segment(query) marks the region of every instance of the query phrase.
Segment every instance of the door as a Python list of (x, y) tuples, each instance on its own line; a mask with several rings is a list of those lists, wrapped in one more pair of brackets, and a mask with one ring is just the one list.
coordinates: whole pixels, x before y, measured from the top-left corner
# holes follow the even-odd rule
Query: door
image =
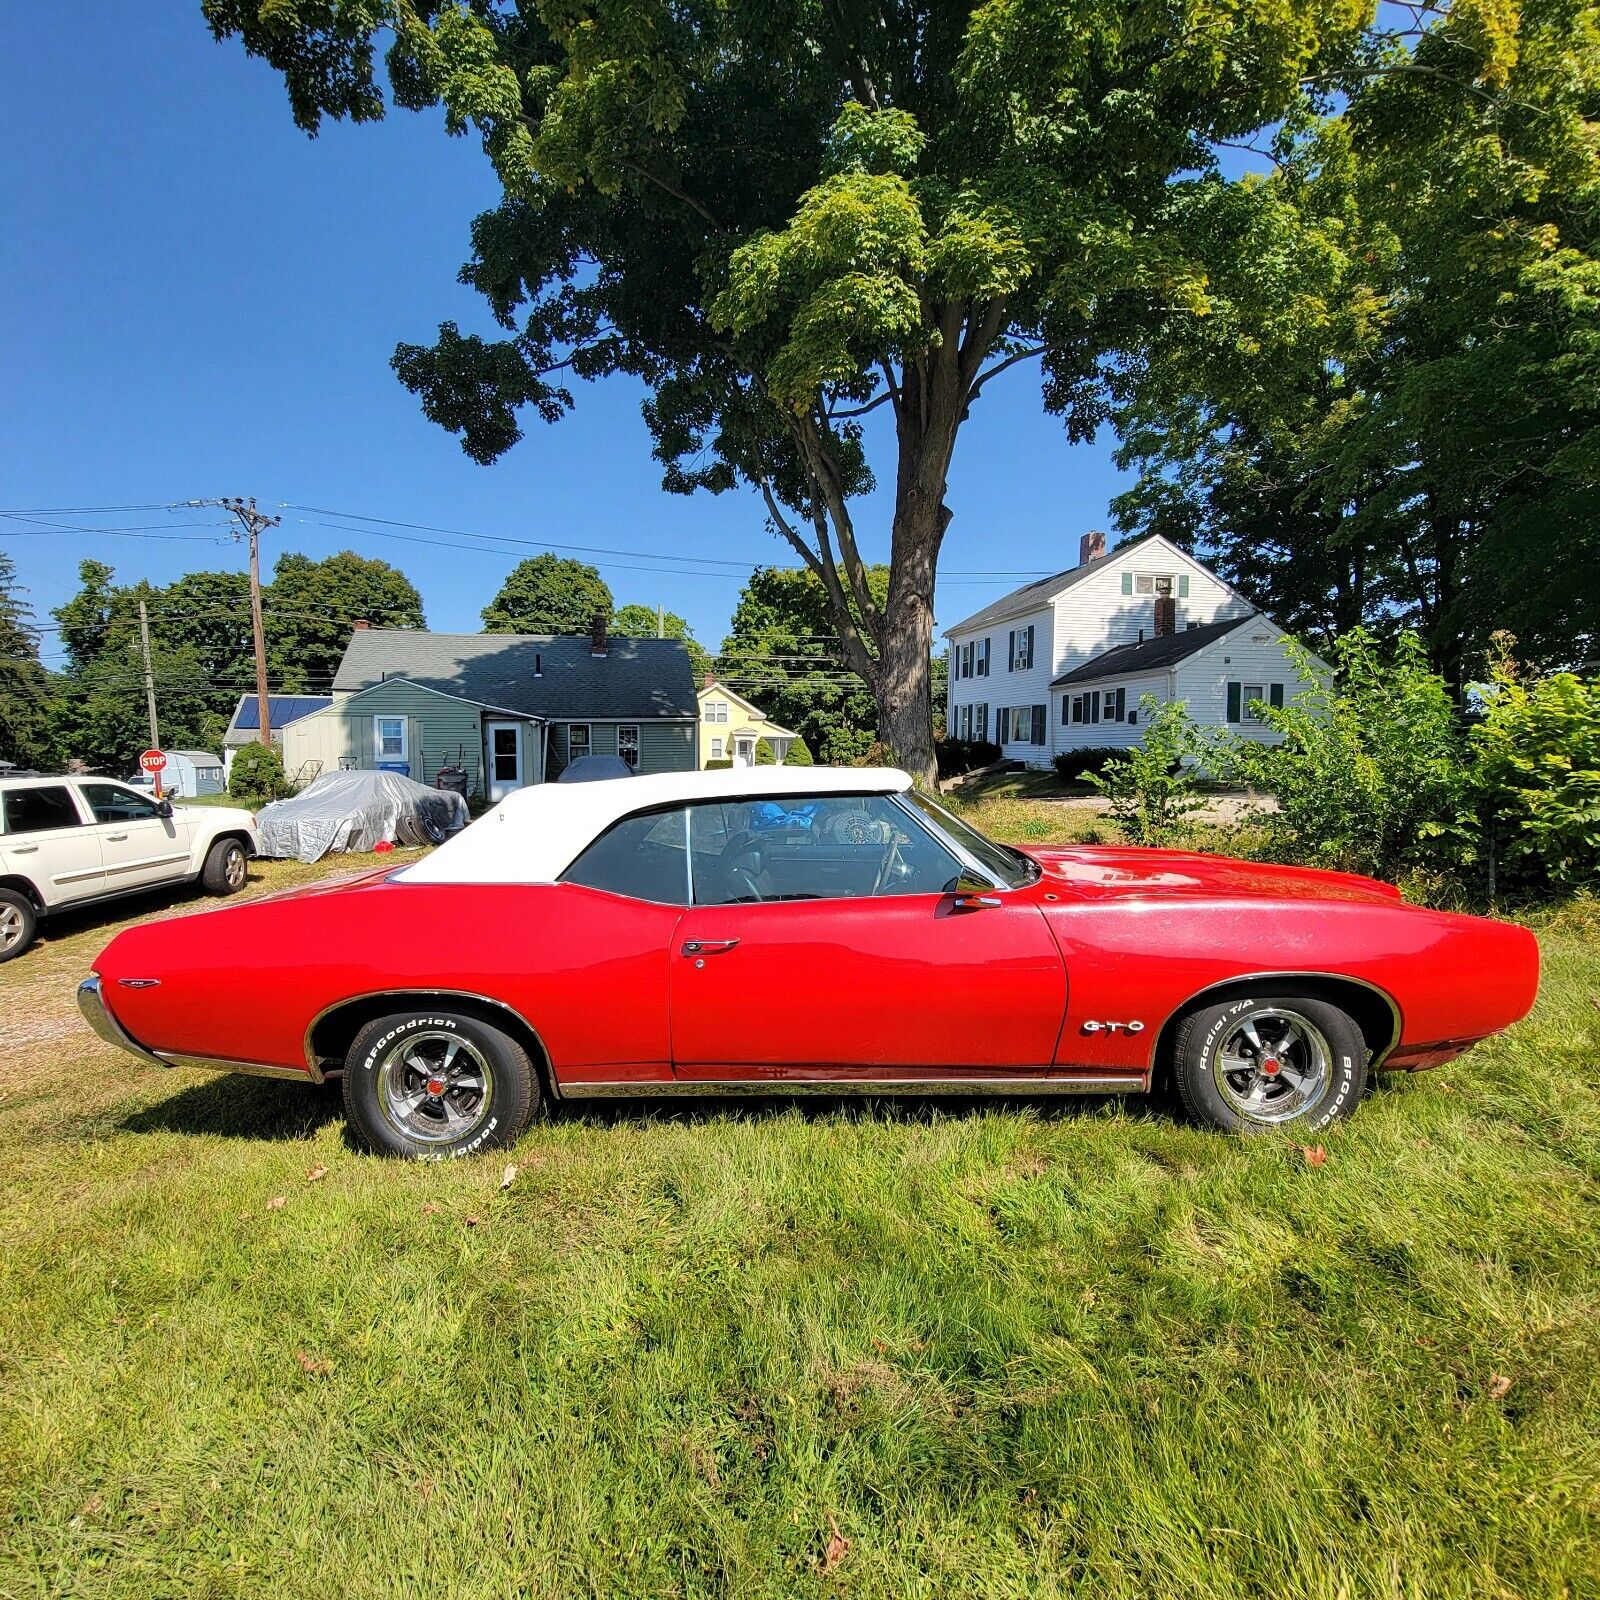
[(488, 799), (492, 804), (523, 785), (522, 741), (518, 722), (486, 722), (486, 739), (488, 750)]
[(952, 891), (963, 865), (892, 798), (879, 796), (700, 804), (689, 808), (694, 901), (679, 924), (670, 961), (674, 1073), (686, 1080), (926, 1077), (966, 1079), (1046, 1069), (1053, 1059), (1066, 1002), (1065, 966), (1040, 910), (1024, 891), (996, 891), (965, 907)]
[(95, 781), (81, 783), (79, 793), (95, 817), (94, 831), (99, 835), (106, 891), (164, 883), (187, 877), (191, 867), (191, 829), (180, 808), (174, 808), (173, 816), (163, 817), (154, 801), (123, 784)]
[(0, 862), (35, 885), (49, 907), (96, 896), (105, 890), (100, 841), (87, 811), (80, 808), (68, 784), (22, 785), (3, 791), (4, 832), (0, 836)]
[(737, 768), (749, 768), (754, 766), (755, 762), (756, 739), (754, 735), (741, 735), (735, 736), (733, 765)]

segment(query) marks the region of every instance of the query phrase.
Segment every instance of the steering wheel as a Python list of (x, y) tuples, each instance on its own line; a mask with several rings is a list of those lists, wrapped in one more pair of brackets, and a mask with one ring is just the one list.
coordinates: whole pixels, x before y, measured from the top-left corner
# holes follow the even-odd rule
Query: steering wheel
[(873, 886), (872, 894), (876, 896), (883, 892), (900, 860), (900, 840), (897, 834), (891, 832), (890, 844), (885, 854)]
[(730, 887), (737, 888), (741, 883), (749, 893), (736, 896), (739, 901), (748, 899), (757, 902), (763, 902), (765, 898), (754, 875), (746, 868), (739, 866), (732, 866), (727, 871), (726, 876)]

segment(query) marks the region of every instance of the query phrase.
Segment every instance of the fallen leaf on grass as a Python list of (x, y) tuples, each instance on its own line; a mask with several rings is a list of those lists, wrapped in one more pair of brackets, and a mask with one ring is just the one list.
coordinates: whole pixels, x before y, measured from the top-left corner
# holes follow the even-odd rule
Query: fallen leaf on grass
[(421, 1206), (421, 1214), (425, 1216), (437, 1215), (444, 1209), (438, 1202), (428, 1201)]
[(466, 1227), (471, 1228), (476, 1228), (481, 1224), (482, 1218), (477, 1215), (469, 1215), (465, 1220)]
[(333, 1364), (330, 1359), (315, 1357), (298, 1348), (295, 1353), (296, 1361), (307, 1374), (320, 1377), (331, 1374)]
[(1298, 1146), (1299, 1150), (1307, 1166), (1319, 1167), (1325, 1164), (1327, 1159), (1327, 1153), (1325, 1147), (1319, 1145), (1315, 1146)]
[(507, 1164), (503, 1172), (499, 1187), (501, 1191), (508, 1189), (514, 1181), (518, 1170), (515, 1164)]
[(1498, 1400), (1504, 1397), (1512, 1386), (1514, 1380), (1510, 1377), (1502, 1374), (1492, 1374), (1486, 1391), (1491, 1399)]
[(286, 1197), (281, 1195), (272, 1197), (266, 1202), (266, 1210), (271, 1211), (282, 1209), (286, 1203)]
[(827, 1575), (834, 1571), (844, 1560), (850, 1548), (850, 1540), (843, 1536), (834, 1517), (830, 1513), (828, 1519), (831, 1532), (827, 1547), (820, 1568), (822, 1574)]
[(1445, 1094), (1453, 1094), (1455, 1091), (1449, 1083), (1439, 1079), (1437, 1086), (1440, 1091)]
[(94, 1516), (100, 1514), (104, 1509), (104, 1501), (100, 1493), (92, 1493), (79, 1509), (79, 1516)]
[(308, 1170), (306, 1177), (307, 1183), (315, 1183), (328, 1176), (328, 1166), (319, 1164)]

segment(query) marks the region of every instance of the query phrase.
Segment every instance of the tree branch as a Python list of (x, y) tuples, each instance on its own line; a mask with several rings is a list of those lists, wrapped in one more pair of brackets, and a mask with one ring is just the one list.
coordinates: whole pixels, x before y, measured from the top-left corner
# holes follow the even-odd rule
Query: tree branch
[(967, 392), (968, 403), (975, 399), (983, 386), (991, 379), (1010, 367), (1023, 361), (1042, 354), (1047, 346), (1038, 345), (1013, 353), (979, 374), (973, 381)]
[(862, 416), (895, 399), (895, 394), (891, 389), (860, 406), (842, 410), (828, 409), (825, 414), (827, 420), (842, 420)]
[(882, 621), (868, 583), (865, 565), (860, 557), (834, 445), (834, 437), (825, 417), (815, 412), (797, 420), (801, 447), (815, 489), (819, 491), (837, 533), (846, 572), (862, 624), (877, 648), (882, 646)]
[(655, 174), (630, 159), (624, 159), (620, 164), (626, 169), (671, 197), (686, 205), (714, 229), (722, 232), (722, 224), (704, 203)]

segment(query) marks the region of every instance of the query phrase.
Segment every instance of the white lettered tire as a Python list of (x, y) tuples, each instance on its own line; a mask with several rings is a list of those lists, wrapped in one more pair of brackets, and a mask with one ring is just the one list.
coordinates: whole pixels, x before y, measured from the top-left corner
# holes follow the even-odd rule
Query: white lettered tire
[(1226, 1131), (1250, 1134), (1288, 1128), (1304, 1136), (1352, 1114), (1362, 1097), (1368, 1079), (1368, 1049), (1360, 1028), (1344, 1011), (1324, 1000), (1280, 990), (1242, 995), (1195, 1009), (1182, 1020), (1174, 1037), (1173, 1076), (1183, 1106), (1192, 1119)]
[(507, 1146), (526, 1128), (539, 1102), (537, 1074), (524, 1047), (509, 1035), (474, 1016), (440, 1007), (396, 1012), (371, 1022), (358, 1033), (347, 1054), (343, 1076), (343, 1099), (348, 1124), (357, 1142), (374, 1153), (412, 1159), (443, 1159), (467, 1156)]

